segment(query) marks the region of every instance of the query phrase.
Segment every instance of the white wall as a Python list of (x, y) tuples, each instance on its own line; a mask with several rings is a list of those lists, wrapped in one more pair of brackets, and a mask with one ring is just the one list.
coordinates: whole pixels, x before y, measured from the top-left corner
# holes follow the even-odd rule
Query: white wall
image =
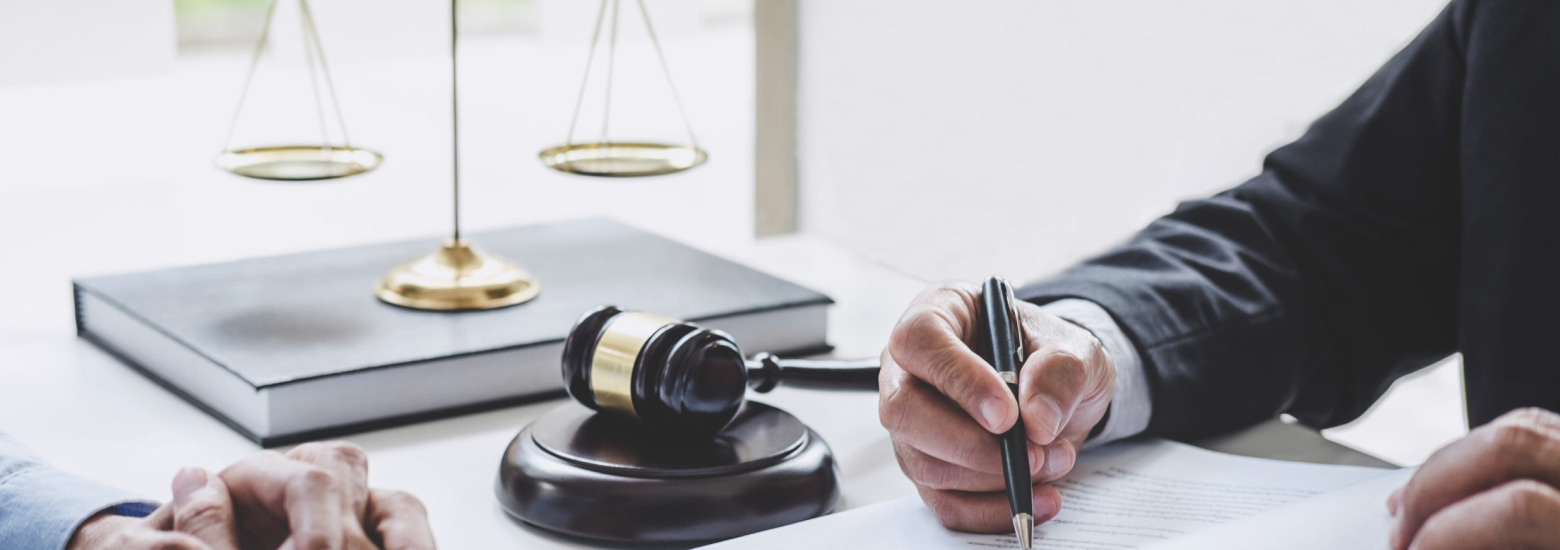
[(1439, 12), (1445, 0), (1174, 0), (925, 1), (805, 0), (800, 3), (799, 147), (803, 227), (921, 278), (974, 278), (997, 272), (1024, 281), (1051, 272), (1117, 241), (1178, 202), (1236, 184), (1257, 172), (1264, 153), (1299, 135), (1312, 119), (1334, 106)]
[(171, 72), (174, 63), (175, 45), (173, 4), (171, 0), (0, 0), (0, 87), (87, 79), (137, 76)]

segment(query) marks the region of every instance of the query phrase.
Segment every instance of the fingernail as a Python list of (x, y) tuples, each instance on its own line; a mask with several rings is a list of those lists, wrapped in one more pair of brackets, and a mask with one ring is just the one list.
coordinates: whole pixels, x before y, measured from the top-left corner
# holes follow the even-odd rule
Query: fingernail
[(1043, 395), (1037, 395), (1031, 398), (1030, 408), (1035, 414), (1037, 419), (1041, 420), (1040, 426), (1045, 430), (1045, 434), (1049, 439), (1045, 443), (1049, 444), (1050, 440), (1054, 440), (1060, 432), (1061, 412), (1060, 406), (1052, 399)]
[(1058, 476), (1070, 470), (1074, 463), (1075, 457), (1070, 445), (1062, 444), (1058, 444), (1048, 448), (1046, 459), (1046, 477), (1053, 477)]
[(1035, 485), (1032, 494), (1032, 499), (1034, 512), (1034, 516), (1037, 520), (1048, 519), (1055, 516), (1059, 511), (1059, 503), (1051, 498), (1049, 494), (1042, 493), (1038, 490), (1045, 485)]
[(190, 495), (206, 486), (208, 482), (208, 475), (205, 470), (195, 467), (187, 467), (180, 470), (176, 475), (172, 483), (172, 488), (175, 502), (187, 500)]
[(981, 404), (981, 413), (985, 421), (987, 429), (995, 432), (1002, 425), (1005, 418), (1003, 403), (998, 398), (988, 398)]
[(1043, 449), (1031, 443), (1027, 445), (1029, 462), (1030, 466), (1031, 474), (1038, 473), (1045, 464)]

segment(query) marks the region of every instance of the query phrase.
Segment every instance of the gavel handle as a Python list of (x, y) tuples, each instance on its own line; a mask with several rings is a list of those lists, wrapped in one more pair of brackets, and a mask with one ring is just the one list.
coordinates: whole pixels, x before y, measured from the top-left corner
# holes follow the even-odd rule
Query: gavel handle
[(877, 358), (846, 360), (824, 360), (782, 359), (768, 353), (761, 353), (746, 361), (749, 378), (749, 387), (760, 393), (767, 392), (782, 384), (788, 387), (808, 389), (874, 391), (878, 389), (879, 362)]

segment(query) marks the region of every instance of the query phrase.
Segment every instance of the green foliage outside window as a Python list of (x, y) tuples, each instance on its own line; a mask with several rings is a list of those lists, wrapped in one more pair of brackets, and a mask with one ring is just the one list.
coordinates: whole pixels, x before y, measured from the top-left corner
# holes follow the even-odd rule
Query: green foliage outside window
[[(266, 9), (272, 0), (174, 0), (180, 48), (184, 50), (243, 47), (251, 45), (257, 40)], [(533, 34), (537, 28), (537, 0), (459, 0), (464, 32), (472, 34)], [(377, 0), (382, 9), (394, 9), (414, 2), (426, 2), (431, 0)], [(317, 11), (332, 0), (309, 0)], [(285, 2), (292, 2), (297, 0), (279, 0)]]

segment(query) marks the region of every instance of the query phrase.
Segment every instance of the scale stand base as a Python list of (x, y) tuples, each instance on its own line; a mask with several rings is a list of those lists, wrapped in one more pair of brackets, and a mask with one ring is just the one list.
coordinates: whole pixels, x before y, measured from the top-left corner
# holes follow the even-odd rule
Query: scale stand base
[(691, 441), (656, 435), (634, 421), (592, 411), (572, 401), (552, 411), (516, 435), (503, 456), (496, 485), (497, 497), (504, 509), (517, 519), (544, 529), (582, 538), (635, 543), (702, 542), (728, 539), (824, 515), (832, 511), (839, 501), (839, 474), (830, 449), (823, 440), (788, 412), (750, 401), (727, 428), (711, 440)]
[(415, 309), (444, 311), (492, 309), (524, 303), (536, 297), (541, 285), (525, 269), (510, 261), (489, 254), (461, 239), (446, 241), (437, 251), (391, 270), (379, 284), (375, 295), (384, 302)]

